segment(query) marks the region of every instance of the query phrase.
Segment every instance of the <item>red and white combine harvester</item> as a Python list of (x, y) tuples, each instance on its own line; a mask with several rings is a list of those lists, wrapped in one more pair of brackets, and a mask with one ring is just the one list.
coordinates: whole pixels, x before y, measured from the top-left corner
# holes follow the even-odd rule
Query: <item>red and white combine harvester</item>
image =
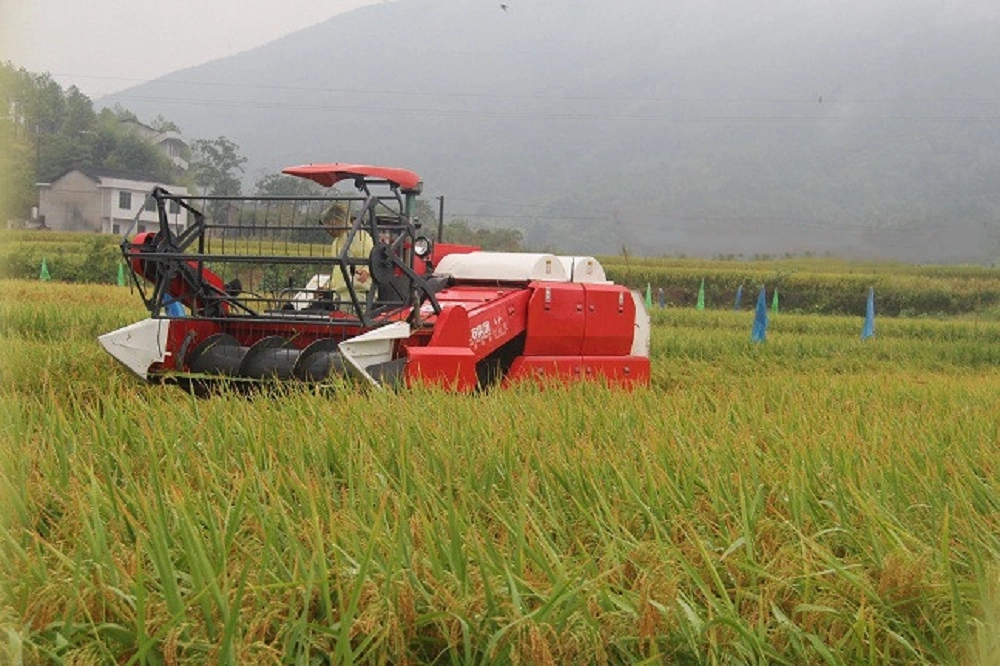
[(412, 211), (423, 186), (417, 174), (403, 169), (334, 163), (287, 168), (284, 173), (307, 178), (328, 187), (343, 181), (353, 182), (358, 194), (321, 197), (180, 197), (158, 187), (150, 195), (158, 210), (158, 227), (122, 241), (123, 254), (151, 317), (98, 338), (105, 349), (142, 379), (175, 383), (200, 393), (219, 383), (236, 387), (283, 380), (321, 382), (346, 375), (378, 386), (429, 382), (466, 392), (498, 382), (596, 379), (619, 385), (643, 385), (649, 383), (649, 319), (640, 295), (606, 280), (603, 268), (594, 258), (522, 253), (482, 252), (478, 248), (432, 241), (423, 235)]

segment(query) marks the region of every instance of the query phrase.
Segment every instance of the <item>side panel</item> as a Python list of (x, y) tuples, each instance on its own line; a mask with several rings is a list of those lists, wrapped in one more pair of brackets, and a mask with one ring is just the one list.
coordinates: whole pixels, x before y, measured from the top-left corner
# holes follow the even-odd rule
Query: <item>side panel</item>
[(525, 356), (547, 355), (554, 356), (579, 356), (582, 352), (586, 324), (584, 286), (579, 284), (563, 283), (535, 282), (528, 286), (532, 292), (529, 302), (526, 329)]
[(484, 358), (525, 330), (529, 295), (524, 289), (497, 296), (469, 310), (468, 321), (468, 328), (465, 333), (468, 344), (475, 354), (478, 360)]
[(605, 284), (585, 284), (581, 286), (585, 292), (585, 313), (586, 317), (581, 354), (585, 356), (625, 356), (630, 354), (635, 332), (635, 304), (631, 295), (626, 289), (620, 286)]
[(424, 383), (438, 385), (449, 389), (468, 392), (474, 390), (477, 384), (476, 359), (472, 351), (467, 347), (413, 347), (408, 350), (408, 359), (405, 370), (405, 377), (407, 386)]
[[(438, 300), (442, 307), (442, 313), (435, 318), (429, 305), (424, 305), (421, 313), (427, 323), (433, 326), (433, 335), (426, 341), (416, 340), (416, 345), (425, 344), (432, 346), (468, 346), (479, 361), (525, 331), (528, 303), (530, 293), (527, 289), (471, 287), (464, 285), (438, 292)], [(453, 311), (462, 310), (464, 314), (460, 319)]]
[(476, 365), (477, 358), (469, 344), (470, 326), (469, 317), (465, 307), (458, 305), (453, 305), (443, 310), (435, 325), (433, 334), (426, 346), (408, 346), (406, 350), (407, 360), (404, 377), (408, 386), (420, 383), (429, 383), (460, 391), (472, 391), (477, 384)]
[(531, 380), (543, 383), (554, 381), (570, 383), (582, 380), (604, 381), (617, 385), (648, 385), (650, 377), (650, 364), (648, 358), (632, 356), (610, 357), (589, 357), (536, 356), (532, 357), (520, 357), (515, 360), (505, 380), (505, 385), (520, 381)]

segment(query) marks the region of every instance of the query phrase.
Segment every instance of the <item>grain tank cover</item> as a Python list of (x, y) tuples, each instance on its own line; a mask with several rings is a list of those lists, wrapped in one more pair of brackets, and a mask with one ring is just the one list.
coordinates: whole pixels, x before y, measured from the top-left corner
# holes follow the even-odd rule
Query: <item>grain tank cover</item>
[(519, 282), (542, 281), (569, 282), (569, 276), (561, 260), (554, 255), (545, 253), (472, 252), (467, 254), (452, 254), (442, 258), (434, 272), (439, 275), (449, 275), (459, 281)]
[(600, 284), (609, 284), (602, 266), (594, 257), (588, 256), (558, 256), (559, 260), (563, 263), (564, 270), (571, 281), (577, 283)]

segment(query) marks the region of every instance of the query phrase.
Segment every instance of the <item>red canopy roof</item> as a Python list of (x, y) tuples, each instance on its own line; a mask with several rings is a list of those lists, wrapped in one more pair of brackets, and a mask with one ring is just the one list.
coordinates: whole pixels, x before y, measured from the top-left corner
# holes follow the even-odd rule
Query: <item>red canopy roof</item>
[(417, 189), (421, 182), (419, 175), (406, 169), (365, 165), (337, 163), (313, 164), (289, 167), (281, 171), (286, 174), (310, 179), (324, 186), (330, 187), (342, 180), (363, 177), (383, 179), (396, 184), (404, 190)]

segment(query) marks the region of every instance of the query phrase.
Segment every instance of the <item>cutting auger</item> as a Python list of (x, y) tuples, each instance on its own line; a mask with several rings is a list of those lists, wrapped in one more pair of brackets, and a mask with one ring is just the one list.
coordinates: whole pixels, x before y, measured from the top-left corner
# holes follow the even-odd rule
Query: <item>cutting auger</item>
[(431, 383), (462, 391), (523, 379), (565, 382), (596, 378), (618, 386), (649, 383), (649, 318), (640, 295), (606, 280), (602, 266), (593, 258), (524, 253), (484, 252), (475, 247), (433, 242), (423, 235), (412, 210), (423, 186), (417, 173), (403, 169), (335, 163), (289, 167), (283, 173), (307, 178), (328, 187), (344, 181), (353, 181), (357, 194), (319, 197), (181, 197), (158, 187), (149, 195), (158, 212), (158, 227), (123, 239), (122, 253), (151, 317), (98, 337), (105, 350), (146, 381), (175, 383), (201, 394), (219, 384), (238, 387), (281, 381), (320, 382), (348, 376), (377, 386)]

